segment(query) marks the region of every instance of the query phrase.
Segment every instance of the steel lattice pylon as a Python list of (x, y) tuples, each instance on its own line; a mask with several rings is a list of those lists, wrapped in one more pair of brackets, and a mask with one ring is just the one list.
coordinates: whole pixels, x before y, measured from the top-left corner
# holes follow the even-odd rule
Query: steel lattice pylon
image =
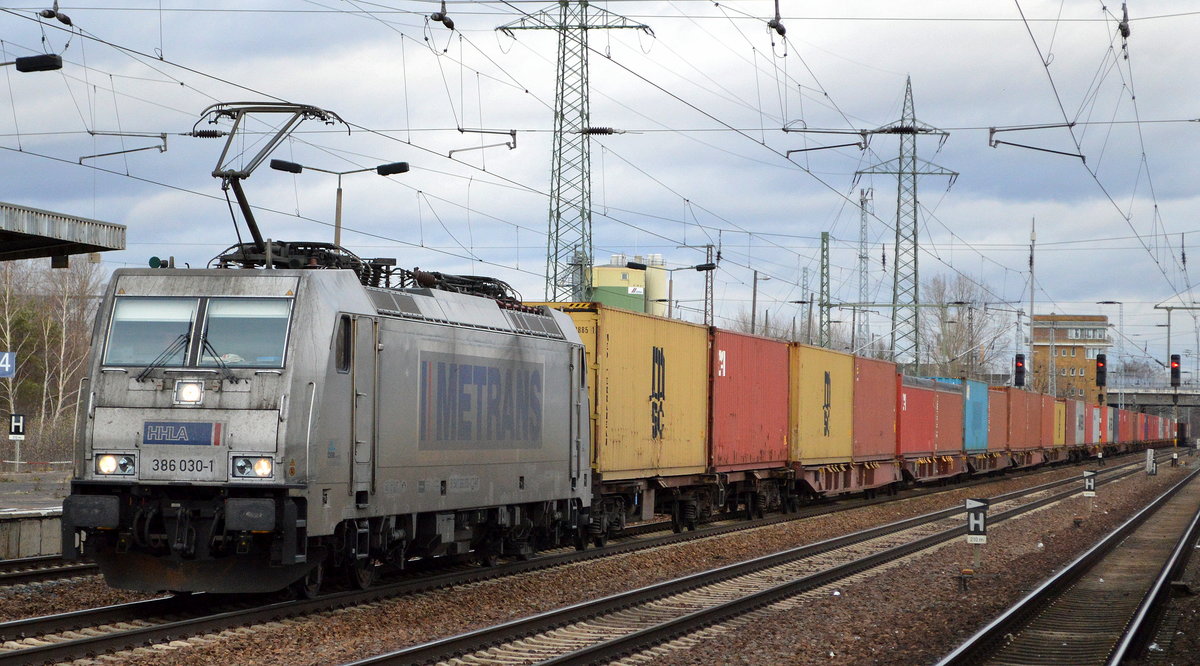
[(897, 206), (895, 232), (891, 343), (893, 360), (898, 363), (920, 366), (918, 240), (918, 216), (917, 177), (921, 175), (941, 175), (956, 178), (958, 173), (920, 159), (916, 155), (916, 137), (920, 134), (938, 135), (944, 141), (948, 133), (916, 120), (912, 95), (911, 78), (906, 80), (906, 90), (901, 120), (873, 130), (870, 134), (897, 134), (900, 138), (899, 157), (858, 172), (858, 174), (884, 174), (897, 176)]
[(523, 17), (498, 29), (507, 33), (517, 30), (550, 29), (558, 32), (557, 79), (551, 176), (548, 245), (545, 298), (552, 301), (581, 301), (590, 298), (592, 246), (590, 167), (590, 123), (588, 69), (588, 31), (594, 29), (636, 28), (651, 32), (648, 26), (631, 22), (623, 17), (589, 5), (586, 0), (560, 0), (557, 13), (547, 9)]

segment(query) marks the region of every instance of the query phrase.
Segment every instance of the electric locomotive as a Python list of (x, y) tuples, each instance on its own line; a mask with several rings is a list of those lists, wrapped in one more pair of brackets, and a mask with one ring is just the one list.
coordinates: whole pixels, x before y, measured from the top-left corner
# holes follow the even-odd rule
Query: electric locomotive
[(358, 586), (370, 585), (381, 565), (403, 566), (410, 558), (469, 554), (492, 564), (501, 555), (527, 556), (538, 548), (585, 539), (591, 491), (587, 397), (582, 343), (568, 316), (550, 309), (522, 306), (499, 281), (397, 270), (389, 260), (362, 260), (331, 244), (268, 242), (264, 247), (234, 246), (209, 269), (122, 269), (115, 272), (96, 319), (89, 370), (78, 417), (74, 477), (62, 520), (64, 558), (93, 557), (112, 587), (143, 591), (266, 592), (292, 586), (313, 595), (330, 572), (343, 572)]

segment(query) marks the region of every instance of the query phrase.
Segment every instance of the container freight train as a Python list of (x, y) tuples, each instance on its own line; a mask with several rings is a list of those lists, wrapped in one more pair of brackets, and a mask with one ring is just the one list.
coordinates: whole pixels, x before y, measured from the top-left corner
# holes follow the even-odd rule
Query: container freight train
[(499, 281), (398, 270), (387, 260), (360, 260), (334, 245), (273, 243), (261, 253), (252, 245), (234, 246), (207, 270), (117, 270), (99, 309), (78, 421), (75, 477), (62, 513), (64, 557), (93, 557), (113, 587), (144, 591), (265, 592), (289, 587), (314, 595), (329, 574), (345, 575), (354, 585), (369, 586), (381, 566), (402, 567), (413, 558), (469, 554), (486, 563), (556, 545), (602, 543), (629, 520), (667, 513), (681, 530), (717, 512), (790, 509), (805, 499), (1037, 464), (1168, 440), (1172, 424), (1156, 417), (1084, 405), (969, 381), (902, 378), (891, 363), (588, 304), (521, 305)]
[(904, 485), (958, 478), (1173, 443), (1176, 427), (1168, 419), (1047, 396), (1012, 387), (995, 387), (965, 379), (905, 377), (890, 362), (647, 315), (590, 303), (546, 304), (569, 314), (587, 349), (587, 370), (591, 415), (593, 489), (589, 528), (608, 534), (621, 528), (627, 520), (671, 515), (676, 530), (689, 529), (715, 513), (737, 510), (753, 515), (769, 510), (788, 510), (808, 499), (838, 494), (892, 492)]

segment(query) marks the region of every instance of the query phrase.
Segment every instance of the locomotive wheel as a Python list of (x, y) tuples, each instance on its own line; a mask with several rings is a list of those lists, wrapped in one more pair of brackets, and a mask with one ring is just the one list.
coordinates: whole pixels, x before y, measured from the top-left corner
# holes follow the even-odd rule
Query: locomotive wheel
[(370, 557), (362, 560), (356, 560), (347, 565), (347, 571), (350, 582), (356, 589), (366, 589), (374, 584), (377, 578), (377, 571)]
[(481, 566), (486, 567), (496, 567), (499, 563), (499, 554), (491, 549), (483, 549), (478, 554), (478, 559)]
[(301, 579), (293, 583), (294, 589), (299, 597), (305, 599), (313, 599), (317, 597), (323, 583), (324, 571), (324, 563), (320, 563)]

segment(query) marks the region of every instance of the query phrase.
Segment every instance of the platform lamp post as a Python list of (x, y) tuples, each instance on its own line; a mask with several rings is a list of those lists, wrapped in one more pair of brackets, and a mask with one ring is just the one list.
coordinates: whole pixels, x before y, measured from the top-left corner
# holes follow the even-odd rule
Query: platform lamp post
[(395, 162), (372, 167), (343, 171), (336, 171), (307, 166), (283, 160), (273, 159), (270, 163), (271, 168), (277, 170), (295, 174), (299, 174), (305, 169), (338, 176), (335, 214), (334, 245), (341, 247), (340, 239), (342, 226), (343, 193), (342, 184), (342, 176), (370, 171), (375, 171), (380, 177), (409, 172), (410, 168), (408, 162)]
[(33, 56), (19, 57), (14, 60), (0, 63), (0, 66), (15, 66), (18, 72), (26, 73), (31, 72), (50, 71), (61, 70), (63, 65), (62, 56), (55, 54), (45, 54)]
[[(673, 295), (673, 272), (681, 270), (688, 270), (693, 269), (699, 272), (708, 272), (716, 269), (716, 263), (705, 263), (695, 265), (666, 269), (668, 268), (655, 267), (668, 272), (668, 293), (667, 302), (668, 308), (667, 317), (672, 319), (674, 302)], [(626, 262), (626, 268), (637, 270), (647, 271), (649, 267), (647, 264), (636, 262)]]

